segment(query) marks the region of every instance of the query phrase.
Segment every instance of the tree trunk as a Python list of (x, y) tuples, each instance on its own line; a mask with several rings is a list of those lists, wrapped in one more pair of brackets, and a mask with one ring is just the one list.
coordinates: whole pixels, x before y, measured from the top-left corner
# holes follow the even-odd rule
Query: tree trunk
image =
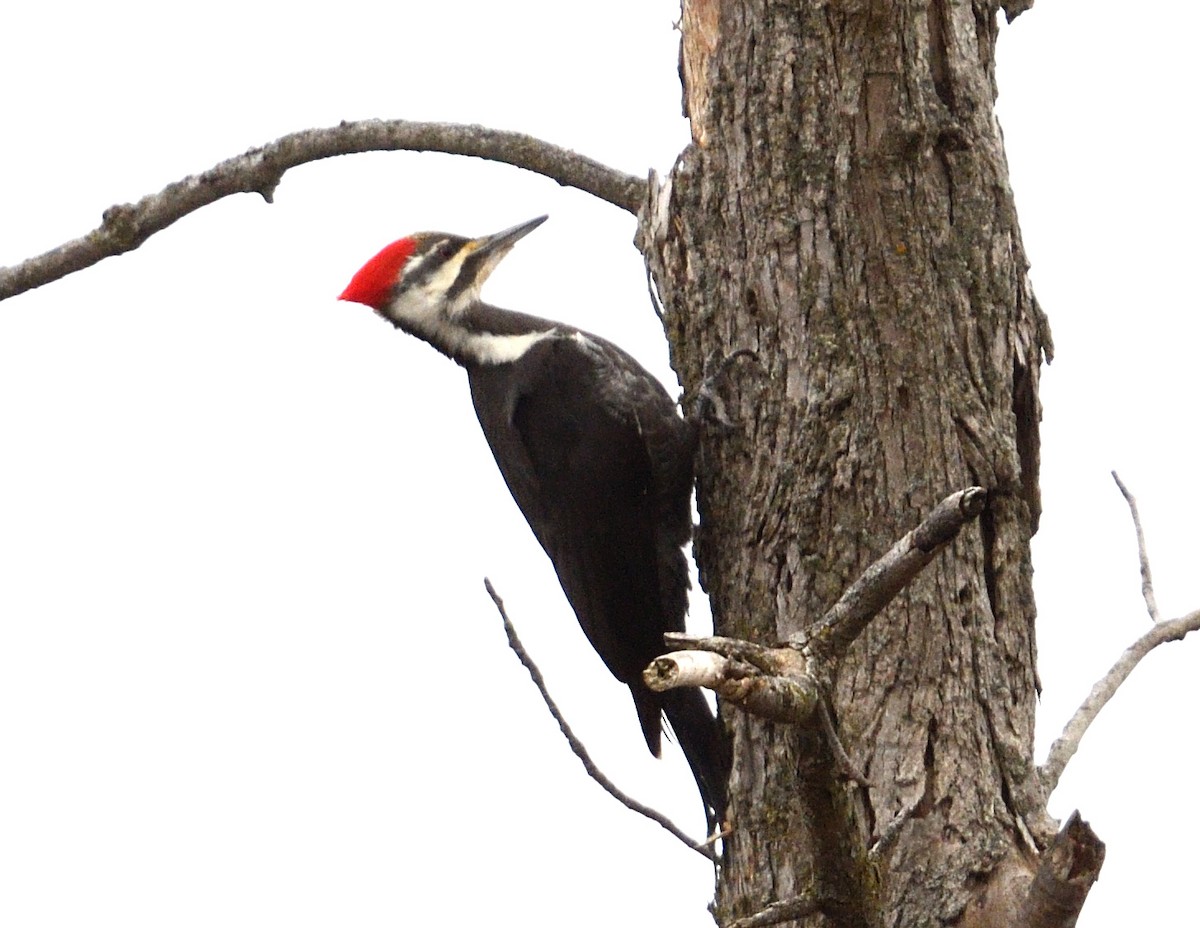
[(717, 384), (734, 427), (705, 430), (698, 469), (701, 522), (695, 553), (718, 633), (772, 644), (819, 618), (854, 578), (948, 492), (975, 484), (989, 490), (989, 508), (866, 630), (829, 684), (834, 714), (849, 755), (874, 785), (865, 790), (837, 778), (820, 735), (723, 709), (735, 750), (730, 817), (714, 912), (721, 924), (791, 900), (797, 916), (784, 924), (878, 926), (1010, 923), (1052, 832), (1032, 755), (1037, 685), (1029, 542), (1038, 520), (1038, 376), (1050, 337), (1030, 287), (994, 105), (997, 4), (986, 2), (812, 2), (805, 0), (694, 0), (683, 4), (685, 98), (695, 138), (642, 215), (642, 242), (661, 297), (676, 368), (688, 392), (738, 349), (755, 355), (730, 364)]

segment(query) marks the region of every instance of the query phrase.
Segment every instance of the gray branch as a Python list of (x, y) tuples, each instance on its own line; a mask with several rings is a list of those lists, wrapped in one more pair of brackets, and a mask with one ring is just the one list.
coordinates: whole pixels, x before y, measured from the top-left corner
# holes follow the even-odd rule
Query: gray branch
[(1187, 634), (1200, 629), (1200, 609), (1179, 618), (1158, 623), (1128, 648), (1103, 678), (1095, 684), (1089, 695), (1066, 726), (1062, 735), (1052, 744), (1047, 760), (1038, 770), (1046, 795), (1053, 792), (1066, 766), (1077, 750), (1084, 735), (1103, 707), (1113, 696), (1142, 658), (1159, 645), (1184, 638)]
[(1114, 695), (1140, 661), (1153, 649), (1164, 643), (1181, 639), (1189, 633), (1200, 629), (1200, 609), (1170, 621), (1160, 621), (1154, 594), (1147, 549), (1135, 498), (1113, 470), (1112, 475), (1131, 511), (1137, 538), (1142, 580), (1142, 589), (1148, 612), (1156, 624), (1125, 650), (1116, 663), (1093, 687), (1090, 693), (1067, 724), (1061, 736), (1052, 744), (1047, 759), (1038, 771), (1045, 794), (1049, 796), (1056, 787), (1066, 766), (1077, 751), (1082, 738), (1101, 710)]
[(1128, 505), (1134, 524), (1139, 554), (1139, 560), (1142, 582), (1142, 592), (1151, 620), (1155, 622), (1161, 621), (1156, 601), (1147, 549), (1143, 530), (1135, 497), (1130, 492), (1114, 470), (1111, 474), (1118, 488)]
[(919, 525), (901, 539), (860, 576), (820, 620), (791, 639), (790, 644), (824, 660), (840, 658), (876, 615), (948, 544), (953, 540), (964, 525), (982, 512), (986, 501), (986, 491), (978, 487), (971, 487), (952, 494), (940, 502)]
[(957, 535), (964, 525), (978, 517), (986, 505), (987, 492), (979, 487), (969, 487), (951, 494), (938, 503), (920, 523), (895, 543), (891, 549), (868, 567), (821, 618), (794, 636), (782, 647), (770, 647), (737, 639), (718, 637), (701, 638), (673, 633), (664, 636), (668, 644), (718, 653), (729, 658), (750, 663), (766, 674), (796, 674), (798, 655), (803, 655), (806, 664), (799, 672), (805, 672), (809, 661), (828, 666), (840, 659), (873, 618), (933, 560)]
[(550, 695), (543, 676), (536, 664), (525, 650), (508, 615), (502, 599), (495, 590), (489, 579), (485, 578), (484, 585), (502, 620), (509, 645), (527, 671), (573, 752), (580, 760), (589, 776), (611, 795), (628, 808), (654, 821), (686, 845), (711, 861), (716, 861), (715, 851), (706, 843), (697, 843), (663, 814), (635, 800), (619, 788), (600, 771), (583, 744), (573, 731)]
[(664, 637), (671, 646), (683, 645), (691, 650), (666, 653), (642, 672), (645, 684), (656, 692), (683, 686), (702, 686), (715, 691), (722, 700), (755, 715), (777, 723), (808, 724), (815, 718), (820, 724), (839, 772), (865, 788), (873, 785), (855, 766), (843, 748), (822, 695), (822, 682), (869, 622), (956, 537), (963, 526), (981, 513), (986, 502), (986, 490), (973, 486), (947, 496), (911, 531), (865, 571), (819, 621), (777, 648), (725, 637), (699, 638), (670, 632)]
[(336, 156), (365, 152), (402, 150), (446, 153), (495, 160), (545, 176), (565, 186), (573, 186), (636, 215), (646, 193), (647, 180), (615, 170), (574, 152), (524, 134), (470, 125), (400, 121), (367, 120), (296, 132), (222, 162), (200, 174), (184, 178), (134, 203), (110, 206), (103, 214), (101, 226), (85, 235), (12, 267), (0, 268), (0, 301), (140, 247), (148, 238), (192, 212), (234, 193), (259, 193), (269, 204), (285, 172), (296, 166)]

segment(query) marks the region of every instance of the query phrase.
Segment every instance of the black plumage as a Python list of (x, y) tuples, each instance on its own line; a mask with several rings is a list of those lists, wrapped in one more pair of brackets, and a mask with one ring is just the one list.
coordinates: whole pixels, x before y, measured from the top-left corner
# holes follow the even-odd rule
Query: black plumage
[(664, 650), (663, 633), (684, 630), (689, 582), (684, 548), (690, 537), (695, 435), (666, 391), (636, 360), (610, 342), (567, 325), (490, 306), (477, 300), (479, 285), (512, 244), (542, 221), (538, 220), (500, 234), (477, 240), (427, 233), (397, 242), (361, 270), (342, 298), (366, 302), (399, 327), (429, 342), (466, 368), (477, 417), (507, 486), (547, 555), (588, 640), (615, 677), (630, 688), (646, 744), (655, 755), (660, 754), (661, 718), (665, 714), (693, 771), (708, 810), (719, 819), (724, 811), (728, 756), (722, 730), (699, 690), (688, 688), (655, 694), (642, 683), (642, 671)]

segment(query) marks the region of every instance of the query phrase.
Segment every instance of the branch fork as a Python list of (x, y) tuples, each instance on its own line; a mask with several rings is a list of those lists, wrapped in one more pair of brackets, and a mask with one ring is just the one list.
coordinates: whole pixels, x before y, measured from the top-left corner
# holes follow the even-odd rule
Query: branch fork
[[(666, 635), (667, 643), (687, 645), (688, 650), (675, 651), (658, 658), (643, 674), (649, 688), (660, 691), (682, 686), (702, 686), (716, 692), (723, 700), (769, 721), (803, 724), (819, 721), (821, 711), (829, 718), (821, 681), (831, 678), (833, 669), (871, 620), (949, 544), (965, 524), (978, 516), (986, 503), (986, 491), (972, 486), (947, 496), (914, 528), (863, 573), (821, 619), (786, 643), (771, 647), (736, 639), (716, 637), (698, 638), (675, 634)], [(859, 774), (851, 778), (866, 783)], [(830, 744), (838, 754), (840, 745)]]
[(1200, 609), (1171, 620), (1161, 620), (1155, 596), (1146, 542), (1135, 498), (1114, 470), (1112, 476), (1130, 510), (1137, 540), (1143, 597), (1153, 626), (1128, 647), (1105, 675), (1095, 685), (1052, 745), (1047, 758), (1038, 771), (1045, 792), (1048, 796), (1057, 786), (1066, 766), (1076, 753), (1084, 735), (1102, 709), (1114, 695), (1140, 661), (1152, 650), (1162, 644), (1182, 639), (1189, 633), (1200, 630)]

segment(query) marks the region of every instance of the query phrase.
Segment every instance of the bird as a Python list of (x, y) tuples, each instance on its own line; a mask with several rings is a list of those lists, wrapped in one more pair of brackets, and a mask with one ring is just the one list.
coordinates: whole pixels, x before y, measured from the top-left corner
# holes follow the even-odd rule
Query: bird
[(630, 690), (645, 743), (655, 757), (661, 756), (662, 719), (664, 714), (693, 773), (711, 825), (723, 821), (730, 758), (725, 733), (699, 688), (683, 688), (655, 694), (643, 682), (642, 671), (665, 651), (664, 632), (683, 632), (690, 584), (684, 550), (691, 536), (696, 426), (682, 416), (664, 386), (630, 355), (609, 341), (568, 324), (490, 305), (479, 298), (482, 285), (515, 244), (549, 218), (542, 216), (497, 233), (476, 238), (437, 232), (416, 233), (387, 245), (354, 275), (338, 299), (368, 306), (396, 328), (423, 340), (465, 369), (478, 421), (507, 487), (554, 568), (565, 595), (587, 639), (614, 677)]

